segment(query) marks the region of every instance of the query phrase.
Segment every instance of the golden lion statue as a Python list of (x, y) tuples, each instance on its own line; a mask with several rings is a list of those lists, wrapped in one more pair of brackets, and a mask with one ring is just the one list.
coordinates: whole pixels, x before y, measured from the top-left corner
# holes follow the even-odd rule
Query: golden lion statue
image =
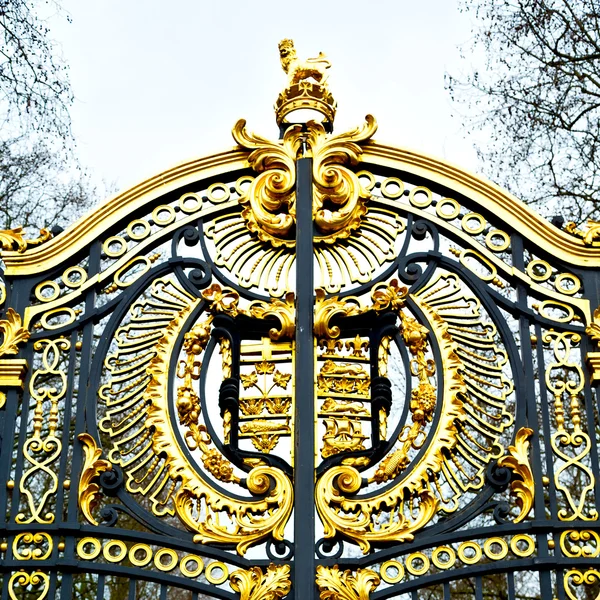
[(293, 40), (287, 39), (283, 39), (279, 44), (280, 57), (283, 70), (287, 73), (289, 86), (296, 84), (305, 79), (312, 78), (321, 85), (325, 85), (327, 78), (326, 70), (330, 68), (331, 64), (324, 54), (320, 52), (317, 58), (310, 58), (305, 61), (300, 61), (297, 56)]

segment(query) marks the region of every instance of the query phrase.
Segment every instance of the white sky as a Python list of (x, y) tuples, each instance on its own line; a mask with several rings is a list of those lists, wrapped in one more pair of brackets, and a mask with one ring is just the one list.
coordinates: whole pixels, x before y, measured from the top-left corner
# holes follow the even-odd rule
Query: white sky
[(97, 176), (124, 189), (181, 161), (228, 148), (234, 144), (229, 131), (238, 118), (247, 118), (249, 130), (274, 138), (278, 137), (272, 106), (286, 79), (280, 66), (277, 44), (284, 37), (293, 38), (301, 59), (324, 52), (332, 62), (329, 83), (339, 107), (334, 129), (339, 133), (362, 123), (365, 114), (373, 113), (379, 124), (376, 140), (425, 152), (473, 170), (477, 169), (476, 156), (458, 118), (450, 118), (454, 109), (444, 88), (444, 72), (461, 69), (457, 46), (470, 38), (470, 17), (459, 12), (456, 0), (372, 0), (368, 3), (351, 0), (254, 1), (184, 0), (63, 0), (62, 4), (72, 17), (71, 25), (64, 17), (51, 21), (52, 33), (70, 67), (70, 77), (76, 100), (72, 110), (73, 127), (82, 160)]

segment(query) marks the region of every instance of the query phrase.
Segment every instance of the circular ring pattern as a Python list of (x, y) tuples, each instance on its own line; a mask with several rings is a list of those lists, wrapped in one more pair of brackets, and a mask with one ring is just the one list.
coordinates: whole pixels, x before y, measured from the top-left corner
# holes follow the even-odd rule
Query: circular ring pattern
[[(516, 556), (521, 557), (528, 557), (534, 552), (535, 548), (535, 543), (532, 538), (527, 535), (523, 534), (518, 534), (513, 537), (510, 542), (510, 547), (512, 551)], [(525, 542), (526, 547), (523, 551), (518, 547), (519, 542)]]
[[(431, 191), (427, 188), (423, 186), (417, 186), (410, 191), (409, 198), (410, 203), (414, 206), (418, 208), (425, 208), (429, 206), (432, 202), (432, 195)], [(418, 200), (416, 196), (421, 194), (425, 194), (425, 200)]]
[(202, 206), (202, 202), (201, 198), (198, 194), (192, 193), (184, 193), (179, 199), (179, 208), (183, 213), (190, 214), (199, 210)]
[[(103, 244), (103, 252), (109, 257), (113, 258), (117, 258), (121, 256), (126, 253), (128, 247), (126, 241), (123, 237), (119, 236), (110, 236)], [(118, 249), (113, 249), (110, 247), (116, 244)]]
[[(543, 260), (537, 259), (529, 262), (526, 268), (527, 273), (531, 279), (537, 282), (541, 282), (545, 281), (551, 277), (552, 273), (552, 268), (549, 263)], [(543, 271), (540, 275), (539, 271), (541, 268)]]
[[(224, 583), (228, 579), (229, 575), (227, 566), (223, 562), (219, 561), (216, 561), (211, 563), (206, 567), (205, 574), (206, 579), (209, 583), (217, 585)], [(221, 575), (216, 577), (212, 575), (213, 570), (218, 568), (222, 571)]]
[[(581, 283), (580, 279), (576, 276), (570, 273), (562, 273), (556, 277), (554, 284), (556, 289), (561, 293), (567, 295), (572, 295), (577, 293), (581, 288)], [(567, 281), (572, 281), (572, 287), (567, 287), (562, 283)]]
[[(60, 293), (60, 287), (56, 282), (48, 280), (40, 283), (36, 286), (35, 291), (35, 296), (39, 301), (44, 302), (49, 302), (54, 300), (59, 297)], [(42, 293), (45, 288), (50, 288), (52, 291), (50, 295), (43, 295)]]
[[(477, 235), (481, 233), (485, 229), (486, 225), (486, 220), (481, 214), (472, 212), (463, 216), (461, 224), (463, 230), (470, 235)], [(471, 226), (470, 223), (472, 221), (477, 221), (477, 226)]]
[[(476, 542), (470, 541), (461, 543), (458, 549), (458, 557), (464, 564), (469, 565), (476, 564), (481, 559), (482, 555), (482, 550), (480, 546)], [(474, 555), (470, 557), (465, 554), (465, 551), (470, 549), (474, 551)]]
[[(138, 241), (143, 239), (147, 237), (151, 232), (151, 228), (148, 222), (142, 219), (136, 219), (129, 223), (127, 227), (127, 233), (129, 237), (133, 240)], [(135, 231), (141, 227), (143, 229), (140, 233)]]
[(242, 187), (246, 184), (251, 184), (254, 180), (254, 178), (250, 176), (242, 176), (236, 181), (235, 186), (236, 191), (239, 196), (244, 196), (247, 190)]
[[(489, 249), (494, 252), (501, 252), (506, 250), (510, 245), (510, 239), (509, 235), (505, 232), (499, 229), (496, 229), (489, 231), (486, 237), (486, 244)], [(496, 244), (493, 242), (494, 238), (498, 238), (498, 237), (502, 238), (502, 242), (500, 244)]]
[[(130, 548), (128, 555), (129, 561), (135, 566), (139, 567), (143, 567), (150, 563), (152, 556), (152, 549), (147, 544), (137, 543)], [(145, 553), (143, 558), (137, 558), (136, 553), (140, 551)]]
[[(437, 203), (436, 210), (436, 214), (441, 218), (449, 221), (455, 219), (460, 213), (460, 204), (455, 200), (451, 198), (443, 198)], [(452, 209), (448, 212), (444, 211), (444, 208), (448, 206)]]
[[(179, 566), (181, 573), (185, 576), (190, 578), (194, 578), (198, 576), (202, 573), (204, 566), (203, 560), (198, 556), (192, 554), (190, 555), (186, 555), (181, 561)], [(195, 569), (188, 569), (187, 563), (191, 561), (195, 561), (197, 565)]]
[[(456, 553), (452, 547), (446, 546), (441, 546), (434, 549), (432, 553), (432, 561), (434, 565), (438, 568), (442, 569), (446, 569), (452, 567), (456, 560)], [(445, 561), (440, 558), (440, 555), (445, 553), (449, 556)]]
[[(374, 176), (370, 171), (363, 170), (356, 173), (357, 178), (358, 177), (362, 187), (369, 192), (375, 187), (376, 181)], [(363, 184), (360, 180), (366, 178), (369, 180), (367, 185)]]
[[(414, 575), (419, 576), (425, 574), (429, 570), (430, 566), (430, 561), (428, 557), (422, 552), (416, 552), (409, 555), (406, 560), (406, 570), (410, 573)], [(421, 560), (423, 564), (421, 567), (415, 567), (413, 563), (417, 560)]]
[[(102, 545), (98, 539), (91, 537), (85, 537), (80, 540), (77, 545), (77, 554), (83, 559), (88, 560), (92, 560), (99, 556), (102, 549)], [(87, 544), (92, 544), (92, 550), (88, 551), (84, 549)]]
[[(155, 553), (154, 560), (154, 564), (160, 571), (167, 572), (173, 570), (177, 566), (178, 560), (178, 556), (176, 552), (172, 549), (166, 548), (162, 548)], [(165, 565), (161, 560), (163, 556), (169, 557), (170, 561)]]
[[(384, 197), (391, 199), (396, 199), (400, 197), (404, 194), (405, 187), (403, 181), (398, 178), (394, 177), (389, 177), (384, 180), (381, 185), (381, 192)], [(389, 191), (389, 186), (397, 187), (397, 191)]]
[[(152, 218), (155, 224), (159, 226), (166, 226), (174, 222), (175, 218), (175, 211), (173, 207), (169, 205), (160, 205), (153, 210), (152, 214)], [(167, 217), (160, 216), (167, 212)]]
[[(111, 540), (105, 544), (103, 548), (103, 555), (105, 559), (109, 562), (114, 563), (120, 562), (127, 554), (127, 546), (123, 541), (119, 540)], [(117, 554), (112, 554), (111, 551), (113, 548), (117, 548), (118, 550)]]
[[(73, 266), (68, 268), (63, 272), (62, 279), (63, 283), (68, 287), (72, 289), (79, 288), (87, 279), (87, 273), (83, 267), (77, 266)], [(75, 281), (73, 281), (69, 278), (73, 275), (77, 275), (80, 277)]]
[[(405, 574), (403, 565), (396, 560), (388, 560), (381, 564), (380, 571), (380, 576), (383, 581), (389, 584), (394, 584), (399, 582), (403, 579)], [(397, 570), (397, 574), (393, 576), (388, 574), (387, 568), (394, 568)]]
[[(207, 196), (210, 201), (214, 203), (222, 203), (227, 201), (230, 197), (230, 192), (229, 187), (224, 184), (220, 183), (216, 183), (209, 186), (207, 190)], [(215, 192), (220, 193), (221, 191), (221, 195), (215, 195)]]
[[(486, 540), (483, 548), (485, 555), (489, 558), (493, 560), (500, 560), (506, 557), (508, 553), (508, 546), (507, 542), (503, 539), (498, 537), (493, 537)], [(494, 552), (491, 547), (495, 544), (499, 545), (501, 548), (499, 552)]]

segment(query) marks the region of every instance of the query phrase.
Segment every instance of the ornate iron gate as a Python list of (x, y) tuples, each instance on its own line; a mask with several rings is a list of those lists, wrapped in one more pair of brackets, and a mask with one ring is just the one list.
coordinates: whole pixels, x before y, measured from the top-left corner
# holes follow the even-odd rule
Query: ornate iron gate
[[(443, 162), (371, 141), (377, 125), (369, 115), (362, 127), (340, 136), (331, 133), (336, 104), (326, 85), (326, 57), (299, 62), (291, 42), (284, 39), (279, 50), (289, 80), (275, 107), (282, 140), (273, 141), (248, 133), (243, 120), (234, 127), (235, 149), (175, 167), (116, 197), (55, 238), (26, 239), (19, 230), (0, 232), (4, 265), (0, 357), (0, 484), (2, 600), (57, 598), (183, 598), (368, 600), (391, 598), (595, 598), (599, 591), (600, 569), (597, 384), (600, 379), (600, 315), (593, 313), (600, 301), (600, 226), (560, 231), (494, 185)], [(294, 123), (294, 111), (309, 108), (321, 114), (322, 122)]]

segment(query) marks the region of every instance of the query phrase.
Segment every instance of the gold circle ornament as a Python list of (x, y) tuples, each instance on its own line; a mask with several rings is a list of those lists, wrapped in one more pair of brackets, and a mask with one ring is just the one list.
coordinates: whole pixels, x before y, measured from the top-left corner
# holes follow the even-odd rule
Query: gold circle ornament
[[(109, 562), (114, 563), (120, 562), (127, 554), (127, 549), (126, 545), (123, 541), (119, 540), (111, 540), (104, 545), (103, 551), (103, 555), (105, 559)], [(112, 554), (111, 551), (114, 548), (118, 549), (116, 554)]]
[[(482, 554), (482, 550), (478, 543), (471, 541), (461, 543), (458, 549), (458, 557), (464, 564), (469, 565), (475, 564), (481, 560)], [(466, 555), (466, 550), (471, 550), (475, 553), (470, 557)]]
[[(381, 564), (380, 571), (380, 576), (383, 581), (389, 584), (394, 584), (400, 582), (404, 577), (405, 573), (403, 565), (399, 561), (395, 560), (388, 560)], [(390, 575), (387, 570), (391, 568), (392, 569), (396, 569), (397, 571), (396, 575)]]
[[(204, 562), (200, 557), (196, 555), (191, 554), (183, 557), (180, 563), (180, 570), (183, 575), (190, 578), (194, 578), (200, 575), (204, 568)], [(189, 562), (195, 562), (197, 566), (193, 569), (189, 569), (187, 565)]]
[[(102, 546), (100, 542), (97, 538), (89, 537), (85, 537), (80, 540), (77, 545), (77, 554), (83, 559), (88, 560), (92, 560), (99, 556), (102, 550)], [(86, 547), (89, 543), (92, 547), (91, 550), (86, 550)]]
[[(224, 583), (228, 579), (229, 575), (228, 568), (223, 562), (219, 561), (215, 561), (207, 565), (205, 572), (205, 576), (208, 582), (212, 584), (217, 585)], [(215, 569), (221, 570), (221, 575), (215, 576), (212, 574)]]
[[(128, 555), (129, 561), (135, 566), (139, 567), (143, 567), (150, 563), (153, 553), (151, 548), (147, 544), (137, 543), (130, 548)], [(144, 553), (143, 558), (137, 558), (136, 555), (140, 551)]]

